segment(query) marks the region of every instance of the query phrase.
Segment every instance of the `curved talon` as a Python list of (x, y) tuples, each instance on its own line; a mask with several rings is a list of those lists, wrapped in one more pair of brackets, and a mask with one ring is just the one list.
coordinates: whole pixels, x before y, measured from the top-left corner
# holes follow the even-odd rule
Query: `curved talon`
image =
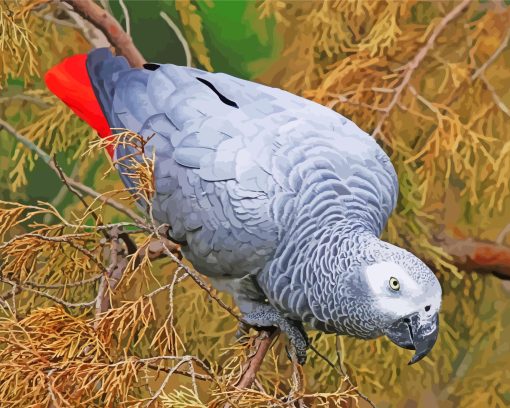
[(298, 364), (303, 365), (306, 363), (306, 350), (301, 350), (299, 353), (298, 350), (294, 347), (292, 347), (294, 353), (292, 353), (288, 346), (285, 346), (285, 349), (288, 359), (293, 362), (296, 361)]
[(306, 362), (306, 352), (310, 343), (305, 331), (301, 323), (285, 318), (280, 312), (270, 305), (262, 305), (254, 311), (243, 316), (243, 323), (259, 328), (261, 327), (276, 326), (283, 332), (286, 334), (293, 349), (294, 350), (297, 362), (302, 365)]

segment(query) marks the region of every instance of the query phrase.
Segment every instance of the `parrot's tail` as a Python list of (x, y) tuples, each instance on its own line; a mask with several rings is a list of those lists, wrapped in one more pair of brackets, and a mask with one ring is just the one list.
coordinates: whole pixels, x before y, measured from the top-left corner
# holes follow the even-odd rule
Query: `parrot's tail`
[[(87, 54), (80, 54), (65, 59), (60, 63), (49, 70), (44, 77), (47, 87), (82, 119), (95, 129), (102, 138), (109, 136), (112, 132), (106, 118), (96, 97), (87, 69)], [(113, 154), (113, 146), (109, 146), (108, 151), (111, 157)]]

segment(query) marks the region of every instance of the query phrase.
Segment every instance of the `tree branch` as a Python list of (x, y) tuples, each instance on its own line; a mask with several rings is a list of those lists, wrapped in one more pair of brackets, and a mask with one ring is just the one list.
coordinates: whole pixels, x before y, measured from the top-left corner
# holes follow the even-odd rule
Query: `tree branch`
[(90, 22), (96, 27), (103, 32), (109, 41), (115, 48), (117, 54), (125, 57), (131, 66), (136, 67), (142, 67), (146, 61), (134, 44), (132, 39), (122, 28), (115, 18), (110, 15), (107, 11), (99, 6), (91, 0), (62, 0), (68, 3), (73, 7), (74, 11)]
[(448, 237), (442, 236), (438, 243), (453, 259), (455, 265), (463, 269), (492, 273), (496, 276), (505, 279), (510, 279), (510, 248), (501, 244), (478, 240), (470, 238), (462, 239), (455, 239)]
[[(214, 300), (225, 310), (236, 319), (242, 323), (242, 320), (233, 309), (226, 304), (217, 296), (213, 293), (213, 289), (193, 270), (181, 262), (181, 261), (175, 254), (171, 252), (171, 248), (165, 245), (162, 245), (161, 248), (165, 254), (182, 268), (189, 277), (201, 288), (208, 293), (209, 296)], [(158, 232), (158, 237), (160, 241), (162, 238)]]
[(98, 200), (114, 208), (128, 216), (141, 226), (145, 226), (145, 220), (139, 216), (132, 210), (114, 199), (106, 196), (97, 192), (91, 188), (75, 180), (60, 172), (50, 156), (43, 150), (25, 136), (20, 133), (7, 122), (0, 118), (0, 130), (4, 129), (15, 138), (19, 142), (39, 156), (57, 175), (60, 178), (71, 187), (73, 187), (81, 192)]
[(380, 135), (382, 127), (384, 124), (390, 113), (399, 101), (401, 95), (407, 86), (414, 72), (429, 52), (434, 46), (437, 38), (451, 21), (458, 17), (471, 2), (471, 0), (463, 0), (447, 14), (442, 19), (433, 30), (431, 35), (425, 44), (425, 46), (421, 48), (411, 61), (408, 62), (405, 67), (405, 72), (401, 83), (396, 88), (392, 99), (379, 120), (372, 134), (373, 137)]
[(495, 61), (507, 46), (510, 39), (510, 29), (506, 34), (503, 40), (499, 46), (496, 50), (487, 60), (482, 66), (480, 66), (472, 76), (471, 79), (474, 80), (485, 73), (486, 69)]
[(182, 364), (189, 363), (191, 366), (191, 361), (192, 361), (190, 356), (184, 356), (181, 361), (177, 362), (175, 366), (170, 369), (161, 384), (157, 391), (154, 394), (148, 401), (145, 406), (150, 407), (158, 398), (163, 392), (171, 377), (179, 368)]
[(119, 228), (115, 227), (107, 233), (111, 242), (110, 249), (110, 264), (106, 274), (101, 278), (95, 302), (95, 311), (96, 317), (101, 314), (107, 312), (111, 307), (111, 294), (121, 279), (124, 271), (128, 264), (128, 262), (122, 250), (119, 239), (121, 232)]
[(236, 385), (236, 387), (243, 389), (251, 387), (255, 379), (257, 373), (264, 359), (274, 340), (278, 335), (280, 331), (275, 328), (270, 330), (261, 330), (259, 335), (255, 342), (256, 351), (248, 360), (246, 364), (242, 375)]
[(43, 291), (40, 291), (36, 289), (19, 282), (13, 281), (5, 277), (0, 276), (0, 282), (10, 285), (16, 288), (21, 288), (17, 293), (18, 293), (22, 290), (28, 291), (51, 300), (56, 303), (61, 305), (67, 308), (87, 308), (92, 306), (95, 302), (95, 300), (84, 302), (76, 303), (68, 302), (56, 296), (51, 295)]

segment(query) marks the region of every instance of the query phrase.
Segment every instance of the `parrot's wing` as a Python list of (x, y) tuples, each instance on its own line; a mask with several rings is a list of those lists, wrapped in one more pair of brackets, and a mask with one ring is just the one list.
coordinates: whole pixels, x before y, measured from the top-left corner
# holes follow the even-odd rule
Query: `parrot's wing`
[[(146, 149), (154, 149), (156, 158), (155, 167), (156, 197), (154, 201), (154, 215), (160, 222), (170, 222), (174, 239), (187, 241), (191, 252), (188, 256), (201, 271), (220, 275), (226, 273), (243, 275), (248, 271), (254, 273), (265, 265), (275, 248), (285, 222), (296, 210), (292, 205), (294, 195), (298, 193), (299, 179), (314, 171), (315, 161), (320, 168), (320, 160), (303, 162), (309, 150), (317, 149), (317, 143), (326, 143), (333, 153), (329, 159), (341, 177), (350, 178), (352, 189), (343, 192), (367, 195), (368, 206), (378, 227), (382, 228), (395, 204), (397, 187), (395, 173), (388, 159), (371, 138), (344, 117), (325, 107), (283, 91), (222, 74), (213, 74), (196, 69), (169, 65), (151, 65), (149, 69), (108, 69), (108, 59), (89, 67), (92, 82), (107, 90), (100, 100), (110, 126), (133, 130), (149, 140)], [(118, 158), (133, 152), (121, 145), (116, 152)], [(317, 140), (314, 135), (331, 134), (330, 140)], [(123, 175), (124, 181), (129, 188), (130, 180)], [(359, 147), (359, 153), (353, 154), (354, 145)]]
[[(171, 224), (171, 233), (174, 238), (188, 242), (189, 257), (195, 265), (210, 275), (228, 273), (241, 275), (261, 269), (276, 247), (277, 227), (269, 216), (268, 201), (274, 184), (267, 170), (275, 124), (267, 111), (254, 117), (254, 112), (244, 112), (233, 99), (240, 101), (239, 94), (228, 95), (203, 77), (209, 75), (199, 70), (162, 64), (157, 70), (126, 70), (114, 75), (114, 92), (105, 111), (109, 122), (119, 128), (125, 128), (141, 134), (148, 142), (145, 147), (147, 154), (155, 153), (155, 174), (156, 196), (153, 203), (155, 219)], [(134, 153), (131, 147), (120, 145), (115, 152), (117, 159)], [(126, 170), (120, 169), (121, 176), (127, 187), (135, 187)], [(226, 270), (230, 266), (236, 270)]]
[[(288, 145), (292, 151), (298, 145), (311, 151), (319, 141), (313, 139), (316, 134), (331, 135), (331, 146), (336, 154), (330, 160), (338, 174), (342, 176), (352, 195), (357, 196), (367, 203), (376, 230), (382, 231), (397, 202), (398, 194), (398, 178), (388, 157), (372, 138), (353, 123), (341, 115), (323, 106), (279, 89), (244, 80), (220, 73), (210, 73), (193, 69), (170, 66), (162, 66), (174, 75), (173, 70), (186, 70), (220, 96), (216, 101), (199, 97), (200, 102), (188, 93), (183, 92), (181, 103), (190, 103), (199, 112), (224, 122), (218, 129), (225, 128), (233, 140), (227, 141), (223, 140), (214, 147), (212, 152), (176, 149), (176, 157), (182, 159), (189, 153), (189, 159), (195, 153), (200, 159), (190, 164), (199, 170), (198, 174), (204, 179), (213, 181), (235, 179), (239, 187), (251, 191), (269, 192), (272, 186), (266, 183), (274, 183), (287, 188), (292, 167), (296, 167), (307, 153), (293, 161), (282, 149), (277, 153), (278, 161), (274, 160), (276, 150), (283, 145)], [(205, 148), (211, 147), (198, 142)]]

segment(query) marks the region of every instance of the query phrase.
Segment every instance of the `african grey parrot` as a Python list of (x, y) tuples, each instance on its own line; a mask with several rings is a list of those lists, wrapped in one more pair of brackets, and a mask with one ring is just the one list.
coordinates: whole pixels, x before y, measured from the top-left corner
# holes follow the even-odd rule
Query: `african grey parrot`
[[(124, 57), (114, 57), (108, 49), (97, 49), (85, 56), (71, 57), (45, 75), (48, 86), (103, 136), (119, 129), (129, 129), (148, 139), (145, 150), (155, 154), (155, 196), (153, 200), (153, 217), (161, 223), (169, 223), (171, 239), (184, 243), (182, 250), (187, 259), (219, 289), (231, 293), (243, 315), (244, 322), (257, 327), (278, 326), (287, 334), (295, 349), (300, 362), (304, 362), (308, 343), (303, 323), (321, 331), (369, 339), (386, 335), (398, 346), (417, 350), (410, 363), (420, 360), (432, 349), (438, 334), (438, 317), (441, 301), (441, 286), (432, 271), (412, 253), (378, 239), (398, 199), (398, 180), (389, 158), (373, 139), (348, 119), (325, 107), (287, 92), (223, 74), (167, 64), (146, 64), (143, 69), (131, 69)], [(117, 159), (134, 152), (121, 144), (114, 153)], [(134, 186), (124, 171), (120, 174), (128, 188)]]

